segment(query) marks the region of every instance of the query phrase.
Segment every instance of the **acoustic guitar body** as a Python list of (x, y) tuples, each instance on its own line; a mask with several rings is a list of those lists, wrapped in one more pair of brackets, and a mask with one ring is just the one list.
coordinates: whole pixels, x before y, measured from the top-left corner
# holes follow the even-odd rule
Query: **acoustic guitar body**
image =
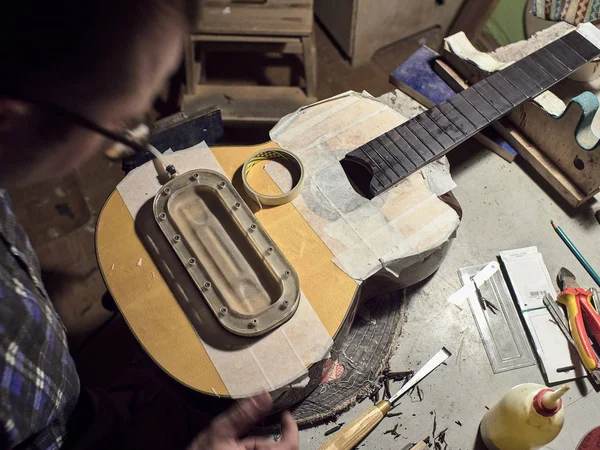
[[(240, 398), (264, 390), (271, 391), (278, 409), (287, 408), (308, 395), (321, 382), (323, 364), (332, 349), (346, 337), (360, 301), (382, 292), (398, 289), (421, 281), (436, 271), (452, 243), (449, 237), (423, 252), (418, 258), (407, 263), (402, 271), (379, 270), (365, 282), (360, 282), (342, 269), (331, 249), (315, 230), (315, 224), (308, 221), (292, 203), (262, 208), (249, 198), (242, 187), (240, 170), (246, 160), (258, 150), (279, 147), (273, 141), (258, 146), (191, 149), (169, 155), (166, 161), (175, 163), (179, 174), (187, 170), (217, 167), (228, 178), (254, 213), (256, 218), (297, 272), (304, 301), (290, 321), (264, 336), (250, 338), (234, 335), (221, 326), (206, 304), (157, 224), (152, 205), (157, 189), (151, 162), (132, 171), (109, 197), (100, 214), (96, 234), (96, 248), (99, 265), (106, 284), (129, 327), (141, 345), (161, 369), (184, 386), (210, 396)], [(458, 223), (458, 215), (452, 207), (431, 194), (420, 171), (396, 188), (399, 193), (394, 209), (407, 210), (417, 204), (419, 195), (435, 206), (431, 222), (438, 218), (441, 211), (457, 216), (454, 228), (444, 231), (450, 238)], [(252, 187), (264, 193), (280, 193), (280, 189), (266, 171), (259, 168), (248, 174)], [(388, 120), (379, 119), (388, 129), (405, 119), (390, 110)], [(420, 213), (419, 224), (426, 226), (429, 220)], [(186, 309), (186, 302), (197, 305), (195, 310)]]

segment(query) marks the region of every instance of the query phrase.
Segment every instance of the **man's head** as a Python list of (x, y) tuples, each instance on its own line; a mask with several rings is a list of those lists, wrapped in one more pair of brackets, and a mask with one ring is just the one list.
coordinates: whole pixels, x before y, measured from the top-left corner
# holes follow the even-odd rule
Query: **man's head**
[(0, 187), (32, 183), (63, 175), (106, 146), (106, 139), (35, 103), (40, 102), (54, 104), (78, 114), (110, 130), (117, 131), (142, 118), (151, 106), (153, 100), (179, 63), (183, 38), (193, 13), (192, 0), (68, 0), (57, 2), (43, 0), (12, 0), (0, 16), (0, 169)]

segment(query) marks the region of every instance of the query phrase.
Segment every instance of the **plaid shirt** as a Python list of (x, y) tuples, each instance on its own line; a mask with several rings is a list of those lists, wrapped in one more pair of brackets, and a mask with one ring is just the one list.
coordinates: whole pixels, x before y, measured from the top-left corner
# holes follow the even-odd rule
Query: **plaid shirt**
[(79, 382), (74, 363), (68, 351), (64, 326), (55, 311), (42, 284), (39, 262), (26, 234), (11, 210), (7, 193), (0, 189), (0, 448), (58, 449), (66, 436), (66, 423), (76, 404), (79, 392)]

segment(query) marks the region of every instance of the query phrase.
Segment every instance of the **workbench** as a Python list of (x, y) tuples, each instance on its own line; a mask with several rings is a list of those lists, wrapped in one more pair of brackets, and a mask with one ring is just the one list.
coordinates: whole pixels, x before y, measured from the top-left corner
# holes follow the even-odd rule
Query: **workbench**
[[(463, 208), (462, 221), (453, 244), (439, 270), (427, 281), (406, 291), (407, 316), (390, 363), (390, 371), (417, 370), (432, 356), (444, 346), (453, 353), (449, 360), (419, 384), (420, 397), (416, 392), (403, 398), (394, 412), (402, 415), (385, 418), (359, 448), (403, 450), (406, 446), (446, 429), (445, 439), (450, 450), (469, 450), (483, 448), (477, 441), (478, 425), (487, 408), (491, 407), (513, 386), (526, 382), (544, 383), (540, 370), (535, 366), (494, 374), (491, 368), (472, 314), (468, 306), (461, 309), (446, 299), (461, 287), (458, 268), (487, 263), (495, 259), (500, 251), (531, 246), (538, 246), (552, 277), (563, 265), (575, 272), (582, 286), (593, 286), (593, 282), (550, 225), (550, 219), (560, 224), (593, 267), (600, 268), (600, 227), (594, 215), (597, 204), (592, 202), (574, 212), (568, 210), (545, 182), (518, 157), (512, 165), (472, 140), (449, 153), (452, 175), (457, 185), (453, 191)], [(572, 384), (572, 388), (564, 398), (566, 417), (565, 427), (555, 442), (545, 448), (557, 450), (573, 450), (585, 433), (599, 425), (600, 407), (598, 394), (587, 380)], [(316, 449), (330, 437), (323, 434), (336, 424), (329, 422), (300, 432), (300, 447), (304, 450)], [(397, 92), (387, 102), (409, 119), (424, 109), (404, 94)], [(340, 416), (336, 423), (348, 423), (372, 405), (371, 400), (365, 400)], [(398, 437), (386, 432), (397, 426)], [(392, 391), (399, 388), (399, 383), (392, 383)]]
[[(399, 416), (387, 417), (359, 447), (371, 449), (402, 449), (411, 442), (415, 443), (432, 434), (435, 419), (436, 435), (446, 428), (447, 449), (466, 450), (485, 448), (476, 442), (479, 423), (486, 410), (498, 401), (511, 387), (524, 382), (544, 383), (540, 370), (535, 366), (493, 374), (470, 308), (460, 309), (446, 299), (462, 286), (457, 271), (461, 267), (483, 264), (496, 259), (499, 251), (536, 245), (542, 254), (552, 278), (563, 265), (575, 271), (582, 286), (594, 286), (593, 281), (557, 235), (550, 224), (551, 218), (562, 226), (594, 268), (600, 268), (600, 226), (594, 216), (597, 205), (595, 201), (575, 212), (565, 209), (544, 182), (518, 158), (512, 165), (472, 140), (449, 154), (453, 178), (458, 186), (453, 192), (461, 203), (464, 213), (457, 237), (439, 271), (426, 283), (407, 291), (407, 318), (390, 364), (392, 371), (416, 370), (444, 345), (453, 353), (449, 361), (420, 383), (422, 401), (416, 395), (404, 397), (393, 412), (402, 412)], [(565, 450), (574, 449), (586, 432), (600, 425), (600, 397), (586, 378), (580, 383), (571, 382), (572, 389), (564, 396), (566, 419), (561, 435), (545, 449)], [(335, 422), (300, 431), (300, 449), (316, 449), (328, 439), (323, 433), (333, 427)], [(371, 401), (365, 400), (338, 418), (338, 423), (348, 423), (372, 405)], [(398, 437), (383, 433), (397, 425)]]

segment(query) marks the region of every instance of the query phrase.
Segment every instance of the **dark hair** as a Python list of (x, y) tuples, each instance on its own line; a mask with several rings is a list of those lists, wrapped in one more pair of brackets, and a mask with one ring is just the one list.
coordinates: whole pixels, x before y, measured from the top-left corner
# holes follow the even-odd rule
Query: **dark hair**
[(157, 24), (161, 17), (174, 11), (191, 21), (195, 19), (195, 5), (199, 0), (9, 0), (0, 15), (0, 95), (10, 95), (27, 94), (32, 85), (42, 86), (49, 80), (61, 80), (75, 83), (83, 77), (93, 76), (95, 87), (100, 95), (127, 89), (119, 82), (126, 79), (127, 52), (131, 50), (134, 37)]

